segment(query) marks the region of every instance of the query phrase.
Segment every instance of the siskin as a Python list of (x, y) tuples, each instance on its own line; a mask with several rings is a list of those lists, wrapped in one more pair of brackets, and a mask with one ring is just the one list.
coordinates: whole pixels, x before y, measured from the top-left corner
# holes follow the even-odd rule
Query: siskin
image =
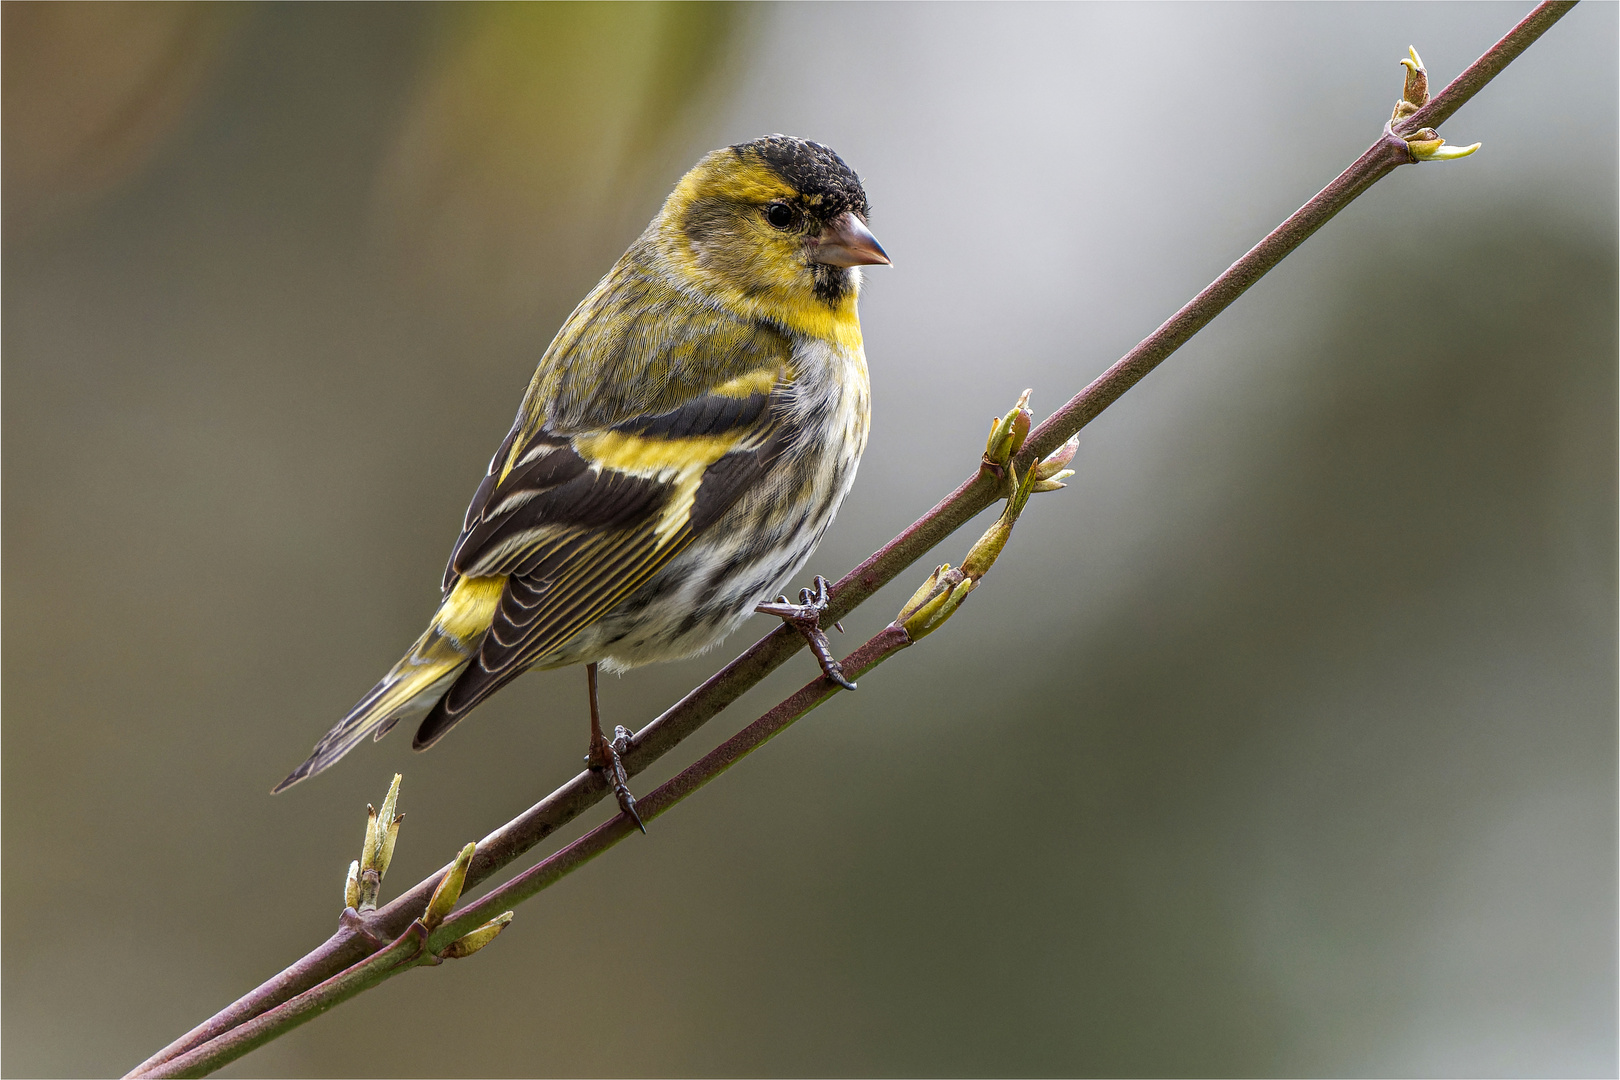
[[(624, 812), (640, 824), (619, 757), (628, 733), (604, 737), (596, 702), (597, 666), (612, 672), (693, 655), (717, 644), (806, 563), (853, 482), (869, 430), (869, 383), (857, 310), (862, 265), (890, 263), (867, 226), (868, 203), (859, 178), (832, 150), (815, 142), (775, 135), (711, 152), (683, 177), (649, 226), (569, 317), (539, 362), (513, 425), (474, 495), (444, 575), (442, 604), (411, 650), (322, 740), (276, 792), (327, 768), (368, 735), (378, 740), (403, 719), (419, 723), (413, 747), (430, 747), (485, 698), (528, 669), (586, 664), (592, 718), (588, 763), (607, 774)], [(826, 584), (802, 606), (764, 605), (807, 633), (828, 677), (847, 687), (817, 626)]]

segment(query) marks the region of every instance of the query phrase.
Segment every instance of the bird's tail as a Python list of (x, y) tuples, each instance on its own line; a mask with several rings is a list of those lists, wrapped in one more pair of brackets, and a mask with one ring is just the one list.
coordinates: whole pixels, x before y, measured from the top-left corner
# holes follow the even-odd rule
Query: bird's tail
[(448, 595), (427, 630), (406, 654), (315, 747), (310, 757), (271, 791), (276, 794), (332, 765), (368, 735), (379, 740), (401, 720), (418, 720), (434, 706), (478, 651), (492, 618), (506, 578), (462, 578)]

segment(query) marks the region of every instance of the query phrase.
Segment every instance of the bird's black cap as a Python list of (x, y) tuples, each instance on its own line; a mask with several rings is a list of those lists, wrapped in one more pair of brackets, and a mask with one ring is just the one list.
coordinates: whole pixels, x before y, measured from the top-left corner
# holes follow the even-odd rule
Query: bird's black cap
[(730, 147), (739, 156), (756, 156), (816, 207), (815, 216), (830, 221), (846, 211), (853, 211), (864, 220), (868, 217), (868, 202), (859, 178), (833, 150), (822, 144), (790, 136), (776, 134)]

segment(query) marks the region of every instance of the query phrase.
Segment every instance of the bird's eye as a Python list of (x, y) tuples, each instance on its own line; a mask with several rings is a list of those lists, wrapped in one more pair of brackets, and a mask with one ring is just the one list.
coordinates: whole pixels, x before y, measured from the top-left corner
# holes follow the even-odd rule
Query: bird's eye
[(782, 203), (771, 203), (765, 209), (765, 218), (770, 225), (778, 229), (786, 229), (793, 223), (795, 215), (790, 207)]

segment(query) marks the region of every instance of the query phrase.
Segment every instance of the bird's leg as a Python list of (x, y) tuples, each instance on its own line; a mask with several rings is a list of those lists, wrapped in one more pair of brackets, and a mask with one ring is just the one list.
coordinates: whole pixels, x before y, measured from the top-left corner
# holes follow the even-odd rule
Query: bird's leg
[(621, 759), (621, 754), (630, 748), (630, 732), (623, 726), (616, 727), (614, 737), (611, 741), (606, 738), (601, 727), (598, 702), (597, 663), (588, 663), (586, 669), (590, 708), (591, 733), (589, 751), (585, 760), (591, 770), (603, 774), (612, 787), (622, 812), (645, 834), (646, 830), (636, 808), (636, 804), (627, 784), (628, 778)]
[[(789, 602), (786, 596), (779, 596), (775, 603), (762, 603), (754, 609), (758, 613), (777, 616), (799, 631), (804, 637), (827, 679), (848, 690), (856, 690), (856, 684), (845, 677), (838, 661), (833, 657), (828, 640), (820, 625), (820, 619), (828, 604), (828, 584), (824, 577), (818, 575), (814, 580), (814, 589), (805, 588), (800, 591), (800, 603), (795, 605)], [(842, 627), (834, 622), (835, 627), (842, 632)]]

